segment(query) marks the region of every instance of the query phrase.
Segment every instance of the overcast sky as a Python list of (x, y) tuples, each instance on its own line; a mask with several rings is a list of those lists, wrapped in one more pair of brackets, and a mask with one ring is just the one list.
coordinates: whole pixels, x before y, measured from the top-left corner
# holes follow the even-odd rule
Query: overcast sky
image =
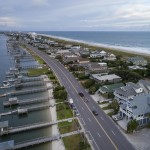
[(150, 0), (0, 0), (0, 30), (26, 30), (39, 31), (37, 30), (44, 31), (78, 31), (90, 31), (88, 30), (95, 31), (93, 30), (103, 31), (130, 30), (141, 30), (150, 31)]

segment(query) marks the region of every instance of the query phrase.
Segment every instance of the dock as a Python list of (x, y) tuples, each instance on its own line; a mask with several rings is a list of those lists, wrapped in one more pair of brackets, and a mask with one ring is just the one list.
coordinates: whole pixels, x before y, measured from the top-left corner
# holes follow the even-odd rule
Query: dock
[(14, 146), (14, 150), (19, 149), (26, 147), (33, 146), (38, 144), (47, 143), (45, 142), (50, 142), (61, 139), (62, 138), (69, 136), (78, 134), (83, 133), (83, 130), (79, 130), (71, 132), (65, 134), (59, 135), (59, 134), (54, 136), (48, 137), (42, 137), (34, 139), (30, 141), (28, 141), (24, 143), (17, 144)]
[(8, 134), (12, 134), (26, 131), (38, 129), (51, 126), (57, 124), (61, 122), (70, 121), (74, 119), (75, 119), (75, 117), (73, 118), (69, 118), (61, 120), (54, 121), (50, 122), (41, 122), (27, 125), (15, 127), (8, 127), (8, 121), (3, 122), (5, 123), (1, 122), (0, 123), (1, 124), (5, 124), (7, 123), (7, 127), (6, 124), (5, 126), (3, 125), (3, 130), (0, 131), (0, 135), (2, 136)]
[(19, 106), (24, 105), (25, 105), (37, 103), (40, 103), (49, 101), (49, 100), (53, 98), (51, 97), (52, 98), (46, 97), (37, 98), (29, 99), (20, 100), (16, 97), (12, 98), (9, 98), (9, 100), (4, 102), (3, 103), (4, 107), (7, 107), (15, 105), (21, 105)]
[(0, 95), (0, 97), (9, 96), (13, 96), (22, 95), (35, 93), (42, 92), (46, 91), (53, 88), (54, 87), (51, 86), (47, 87), (39, 88), (27, 90), (15, 91), (7, 93)]
[(29, 87), (34, 86), (39, 86), (46, 85), (46, 82), (42, 81), (39, 81), (35, 82), (31, 82), (23, 83), (19, 83), (15, 84), (15, 88)]
[(50, 104), (45, 104), (41, 105), (34, 106), (23, 108), (19, 108), (15, 110), (10, 111), (8, 112), (0, 113), (0, 117), (10, 115), (16, 114), (20, 115), (23, 114), (27, 114), (29, 112), (40, 110), (46, 109), (50, 107), (54, 107)]

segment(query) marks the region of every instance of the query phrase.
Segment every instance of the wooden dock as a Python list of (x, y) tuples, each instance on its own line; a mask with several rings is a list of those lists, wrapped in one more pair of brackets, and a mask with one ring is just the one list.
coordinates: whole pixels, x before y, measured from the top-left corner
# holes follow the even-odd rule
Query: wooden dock
[(76, 131), (75, 131), (68, 133), (60, 135), (59, 134), (51, 137), (42, 137), (34, 139), (30, 141), (26, 141), (26, 142), (21, 144), (20, 142), (20, 144), (16, 144), (14, 147), (14, 150), (16, 149), (20, 149), (26, 147), (32, 146), (48, 142), (52, 142), (53, 141), (58, 140), (65, 137), (78, 134), (83, 133), (83, 130), (78, 130)]
[(43, 97), (39, 98), (29, 99), (18, 100), (18, 99), (14, 101), (7, 101), (3, 102), (4, 107), (7, 107), (15, 105), (21, 105), (19, 106), (24, 105), (25, 105), (37, 103), (40, 103), (49, 101), (49, 100), (53, 98), (51, 97), (52, 98), (47, 97)]
[(20, 132), (28, 131), (29, 130), (33, 130), (41, 128), (48, 127), (52, 125), (57, 124), (61, 122), (70, 121), (74, 119), (75, 119), (75, 117), (73, 118), (69, 118), (61, 120), (54, 121), (50, 122), (41, 122), (27, 125), (15, 127), (10, 127), (5, 130), (1, 131), (0, 133), (1, 137), (3, 135), (9, 134), (12, 134)]

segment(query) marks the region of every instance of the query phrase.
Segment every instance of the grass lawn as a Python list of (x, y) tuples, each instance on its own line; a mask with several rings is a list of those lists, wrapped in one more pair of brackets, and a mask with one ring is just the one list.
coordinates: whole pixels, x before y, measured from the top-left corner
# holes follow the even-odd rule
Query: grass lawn
[(57, 116), (58, 120), (60, 120), (73, 117), (72, 111), (71, 110), (68, 105), (69, 104), (67, 104), (63, 103), (65, 104), (60, 104), (56, 105)]
[(73, 119), (75, 120), (72, 120), (72, 122), (67, 122), (69, 121), (62, 122), (58, 124), (59, 130), (61, 134), (62, 134), (75, 131), (79, 129), (81, 129), (81, 128), (77, 120)]
[(42, 64), (46, 64), (45, 63), (39, 56), (35, 55), (32, 56), (38, 61), (38, 63)]
[(78, 135), (73, 135), (68, 137), (64, 137), (63, 140), (66, 150), (91, 150), (90, 146), (87, 142), (86, 138), (82, 139), (84, 138), (80, 135), (82, 134), (76, 134)]
[(29, 69), (28, 72), (28, 76), (32, 77), (33, 76), (39, 76), (45, 74), (49, 71), (48, 68), (41, 68), (37, 69)]

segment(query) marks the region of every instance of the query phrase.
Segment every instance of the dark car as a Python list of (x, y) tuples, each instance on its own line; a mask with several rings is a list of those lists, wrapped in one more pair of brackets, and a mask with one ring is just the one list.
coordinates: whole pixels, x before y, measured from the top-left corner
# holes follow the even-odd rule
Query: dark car
[(92, 112), (96, 117), (98, 114), (96, 110), (93, 110)]
[(81, 92), (77, 93), (82, 97), (84, 97), (84, 94)]

